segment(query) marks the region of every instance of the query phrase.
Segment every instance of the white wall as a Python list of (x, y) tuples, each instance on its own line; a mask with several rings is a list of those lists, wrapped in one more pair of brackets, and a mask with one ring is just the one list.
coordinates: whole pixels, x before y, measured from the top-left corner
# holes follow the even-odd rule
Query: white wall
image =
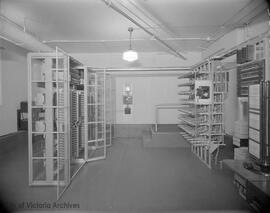
[(27, 66), (26, 57), (27, 51), (23, 49), (6, 42), (0, 40), (0, 44), (5, 48), (2, 52), (1, 56), (1, 60), (2, 68), (1, 66), (2, 74), (2, 79), (1, 83), (2, 89), (2, 105), (0, 105), (0, 135), (11, 133), (17, 131), (17, 108), (19, 108), (20, 101), (27, 101)]
[(203, 51), (202, 56), (205, 59), (214, 54), (218, 52), (233, 48), (234, 47), (240, 42), (238, 42), (238, 38), (239, 30), (237, 29), (225, 35), (218, 40), (216, 42), (209, 46), (207, 50)]
[(251, 38), (259, 35), (268, 31), (269, 29), (269, 23), (268, 25), (269, 18), (266, 12), (265, 12), (251, 23), (245, 28), (238, 28), (229, 33), (226, 34), (214, 43), (207, 48), (207, 50), (203, 51), (202, 54), (202, 58), (206, 58), (210, 56), (216, 52), (223, 49), (228, 50), (247, 40)]
[[(202, 58), (206, 58), (218, 51), (222, 49), (227, 50), (232, 48), (251, 38), (259, 35), (268, 31), (269, 27), (268, 21), (269, 19), (268, 14), (264, 13), (251, 23), (249, 25), (247, 28), (239, 28), (225, 35), (213, 44), (206, 50), (202, 54)], [(225, 115), (225, 133), (233, 136), (234, 121), (239, 119), (240, 115), (239, 114), (239, 108), (237, 94), (237, 84), (236, 69), (231, 69), (229, 72), (228, 93), (225, 99), (225, 107), (224, 111)], [(231, 57), (223, 61), (224, 63), (229, 62), (236, 62), (235, 58)]]
[(265, 12), (251, 23), (248, 26), (246, 30), (242, 29), (243, 30), (239, 31), (238, 41), (241, 42), (248, 40), (248, 39), (259, 35), (268, 31), (269, 31), (269, 17), (267, 13)]
[[(177, 82), (178, 80), (176, 76), (117, 76), (116, 79), (116, 124), (151, 124), (155, 123), (155, 105), (159, 104), (168, 103), (177, 103), (179, 98), (177, 94)], [(132, 115), (124, 115), (123, 108), (123, 103), (122, 99), (123, 93), (123, 88), (126, 83), (132, 83), (133, 96)], [(178, 123), (177, 117), (178, 113), (177, 110), (166, 110), (162, 109), (160, 112), (160, 123), (164, 123), (173, 124)]]
[(83, 63), (87, 66), (101, 68), (105, 67), (108, 68), (118, 68), (141, 67), (182, 67), (191, 66), (201, 61), (201, 52), (190, 52), (182, 54), (188, 59), (187, 60), (183, 60), (170, 54), (157, 52), (151, 52), (149, 53), (139, 53), (139, 58), (137, 62), (131, 63), (122, 60), (122, 54), (117, 53), (99, 54), (80, 54), (76, 53), (70, 54), (74, 57)]
[[(178, 81), (176, 76), (154, 76), (152, 71), (151, 74), (146, 76), (135, 76), (131, 74), (127, 74), (124, 76), (120, 76), (116, 77), (116, 124), (151, 124), (155, 123), (155, 112), (154, 107), (156, 104), (171, 103), (177, 103), (179, 98), (177, 94), (178, 89), (177, 87)], [(129, 63), (122, 60), (122, 55), (114, 53), (102, 54), (70, 54), (87, 66), (100, 68), (104, 67), (109, 68), (158, 67), (189, 67), (201, 61), (201, 52), (194, 52), (184, 53), (184, 55), (188, 60), (185, 61), (181, 59), (166, 53), (157, 53), (139, 53), (139, 60), (134, 63)], [(131, 82), (133, 87), (134, 101), (132, 115), (130, 116), (125, 116), (123, 112), (122, 97), (122, 93), (125, 82)], [(179, 114), (177, 110), (166, 110), (162, 109), (160, 112), (160, 123), (174, 124), (178, 122), (177, 116)]]

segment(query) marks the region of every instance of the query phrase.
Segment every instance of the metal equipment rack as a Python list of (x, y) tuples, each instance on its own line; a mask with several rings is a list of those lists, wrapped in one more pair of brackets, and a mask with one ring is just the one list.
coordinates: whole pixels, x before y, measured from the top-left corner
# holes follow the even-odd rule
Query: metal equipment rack
[(27, 58), (28, 62), (28, 103), (29, 121), (28, 125), (29, 171), (29, 186), (56, 186), (57, 191), (56, 196), (58, 200), (69, 185), (71, 181), (86, 162), (100, 160), (106, 158), (106, 147), (112, 144), (115, 115), (114, 96), (115, 91), (112, 77), (105, 70), (101, 71), (94, 71), (68, 55), (57, 47), (55, 52), (45, 53), (29, 53)]
[[(214, 60), (208, 60), (203, 63), (194, 66), (193, 70), (178, 77), (178, 79), (185, 79), (177, 86), (183, 90), (177, 93), (183, 97), (180, 100), (181, 107), (178, 109), (180, 113), (179, 117), (180, 122), (178, 126), (181, 130), (180, 134), (188, 141), (191, 143), (191, 150), (196, 156), (210, 168), (212, 167), (213, 156), (215, 155), (215, 161), (217, 164), (217, 158), (219, 151), (219, 146), (224, 145), (224, 116), (223, 112), (224, 108), (224, 95), (223, 93), (225, 89), (225, 74), (222, 70), (222, 67), (218, 61)], [(209, 93), (207, 99), (199, 98), (198, 91), (202, 89), (206, 89), (206, 93)]]

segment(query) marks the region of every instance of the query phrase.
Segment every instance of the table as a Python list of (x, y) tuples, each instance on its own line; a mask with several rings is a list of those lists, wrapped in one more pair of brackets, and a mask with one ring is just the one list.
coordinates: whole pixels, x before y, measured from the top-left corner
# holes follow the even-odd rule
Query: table
[(258, 212), (266, 213), (270, 213), (270, 176), (266, 176), (258, 173), (251, 170), (246, 169), (243, 165), (244, 161), (242, 160), (223, 160), (222, 165), (223, 163), (225, 169), (226, 167), (235, 173), (235, 182), (239, 181), (238, 186), (239, 190), (239, 194), (245, 199), (252, 208)]

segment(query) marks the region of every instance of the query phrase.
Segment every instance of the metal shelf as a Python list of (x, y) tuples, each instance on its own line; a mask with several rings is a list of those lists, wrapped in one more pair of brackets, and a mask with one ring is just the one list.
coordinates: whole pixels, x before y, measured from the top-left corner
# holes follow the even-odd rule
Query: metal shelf
[(57, 80), (59, 81), (53, 80), (49, 81), (35, 80), (30, 81), (33, 83), (64, 83), (69, 81), (67, 80)]
[(193, 136), (195, 135), (195, 131), (194, 128), (191, 128), (185, 125), (181, 124), (179, 124), (178, 127), (180, 128), (190, 135)]
[(261, 62), (265, 60), (265, 58), (260, 58), (262, 59), (258, 59), (243, 63), (239, 64), (237, 64), (237, 67), (241, 67), (247, 65), (249, 65), (255, 63)]
[(188, 99), (179, 99), (180, 103), (180, 104), (184, 106), (185, 105), (194, 105), (195, 104), (194, 100)]
[(196, 126), (196, 122), (194, 118), (190, 118), (179, 116), (178, 118), (182, 121), (192, 126)]
[(179, 94), (177, 95), (191, 95), (195, 93), (192, 91), (182, 91), (177, 93)]
[(183, 74), (178, 77), (178, 79), (189, 78), (194, 78), (195, 74), (194, 72), (190, 72)]
[(63, 109), (69, 107), (67, 106), (54, 106), (40, 105), (35, 105), (33, 106), (32, 104), (31, 108), (34, 109), (38, 109), (43, 108), (41, 109), (48, 108), (53, 108), (57, 109), (58, 108)]
[(196, 84), (193, 82), (190, 82), (186, 83), (178, 84), (178, 87), (185, 87), (189, 86), (193, 86)]
[(178, 111), (188, 114), (195, 114), (195, 109), (193, 109), (189, 107), (188, 108), (186, 107), (184, 108), (178, 108)]

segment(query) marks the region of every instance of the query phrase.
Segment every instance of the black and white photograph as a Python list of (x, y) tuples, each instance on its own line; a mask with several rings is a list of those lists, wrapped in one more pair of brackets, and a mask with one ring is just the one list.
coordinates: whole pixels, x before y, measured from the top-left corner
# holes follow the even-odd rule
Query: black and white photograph
[(0, 0), (0, 213), (48, 213), (52, 212), (91, 213), (148, 213), (152, 212), (191, 213), (270, 213), (270, 2), (265, 0)]

